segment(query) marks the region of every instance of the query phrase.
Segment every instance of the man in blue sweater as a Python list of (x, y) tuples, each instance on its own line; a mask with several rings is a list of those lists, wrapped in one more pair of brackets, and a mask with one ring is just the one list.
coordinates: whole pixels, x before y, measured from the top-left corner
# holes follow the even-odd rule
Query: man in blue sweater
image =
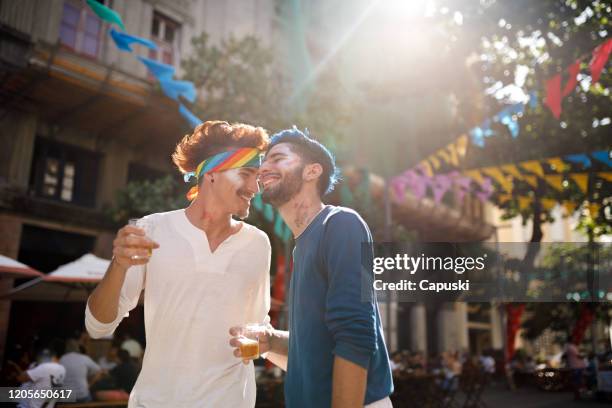
[[(294, 127), (273, 136), (264, 162), (260, 168), (260, 182), (263, 188), (263, 199), (277, 208), (295, 237), (294, 266), (289, 289), (289, 332), (269, 328), (259, 336), (260, 352), (267, 352), (266, 358), (287, 371), (285, 382), (285, 398), (287, 407), (340, 407), (391, 407), (389, 396), (393, 390), (392, 377), (376, 297), (372, 287), (372, 239), (367, 223), (352, 209), (322, 204), (322, 197), (331, 191), (336, 181), (337, 173), (333, 157), (326, 148)], [(235, 337), (229, 341), (232, 346), (239, 347), (239, 339)], [(239, 328), (231, 328), (230, 335), (237, 336)], [(240, 357), (240, 349), (236, 348), (234, 355)]]

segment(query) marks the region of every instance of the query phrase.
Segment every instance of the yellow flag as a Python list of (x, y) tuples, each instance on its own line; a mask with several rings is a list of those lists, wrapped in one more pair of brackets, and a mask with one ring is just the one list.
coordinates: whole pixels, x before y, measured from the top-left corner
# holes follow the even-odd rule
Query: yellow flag
[(520, 170), (513, 164), (508, 164), (510, 165), (505, 165), (501, 166), (501, 169), (505, 172), (509, 174), (513, 177), (517, 179), (522, 180), (523, 178), (523, 174), (521, 174)]
[(467, 135), (463, 134), (457, 140), (456, 145), (455, 143), (457, 154), (461, 157), (465, 157), (469, 140)]
[(571, 175), (570, 173), (570, 178), (576, 182), (580, 189), (583, 193), (586, 193), (588, 189), (588, 174), (576, 173), (572, 173)]
[(466, 171), (465, 174), (466, 175), (474, 180), (479, 184), (481, 185), (485, 182), (484, 181), (482, 174), (477, 170), (469, 170), (471, 171)]
[(490, 176), (499, 183), (502, 188), (508, 193), (512, 193), (512, 182), (506, 178), (506, 176), (502, 173), (500, 169), (496, 167), (489, 167), (482, 169), (484, 173)]
[(523, 168), (536, 174), (540, 177), (543, 177), (544, 173), (543, 169), (540, 163), (536, 160), (531, 160), (533, 161), (529, 161), (520, 163), (520, 164)]
[(563, 191), (563, 181), (564, 177), (561, 175), (546, 175), (543, 179), (558, 191)]
[(570, 216), (571, 215), (573, 214), (577, 206), (577, 205), (575, 202), (571, 201), (563, 201), (563, 205), (566, 211), (566, 215)]
[(543, 208), (546, 210), (551, 210), (556, 204), (556, 200), (545, 198), (544, 198), (540, 200), (541, 203)]
[(430, 163), (426, 160), (421, 161), (419, 164), (423, 170), (424, 174), (428, 176), (429, 177), (433, 177), (433, 172)]
[(554, 171), (561, 173), (567, 170), (570, 167), (558, 157), (556, 158), (552, 158), (547, 160), (548, 163), (552, 166)]
[(536, 176), (528, 175), (524, 175), (523, 177), (524, 179), (531, 187), (536, 188), (537, 188), (537, 178)]
[(602, 206), (598, 203), (589, 203), (588, 208), (589, 208), (589, 212), (591, 217), (596, 217), (598, 214), (601, 207)]
[(524, 210), (530, 207), (531, 203), (532, 203), (532, 199), (531, 197), (523, 196), (519, 196), (518, 198), (519, 208), (520, 210)]
[(502, 204), (506, 202), (511, 200), (512, 199), (512, 195), (510, 194), (499, 194), (498, 196), (498, 200), (500, 204)]
[(612, 172), (601, 172), (596, 174), (603, 179), (609, 182), (612, 182)]
[(434, 169), (439, 169), (440, 165), (440, 161), (433, 155), (428, 158), (431, 162), (433, 165)]
[(451, 164), (449, 153), (444, 149), (442, 149), (438, 151), (437, 154), (446, 164)]
[(450, 162), (453, 166), (458, 166), (459, 164), (457, 148), (455, 144), (451, 143), (448, 147), (449, 158)]

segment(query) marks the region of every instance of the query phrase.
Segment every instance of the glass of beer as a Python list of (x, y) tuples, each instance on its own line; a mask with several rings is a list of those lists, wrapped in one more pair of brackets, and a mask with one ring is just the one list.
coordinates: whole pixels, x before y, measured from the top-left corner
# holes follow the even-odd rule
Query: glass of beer
[[(151, 223), (147, 220), (143, 218), (137, 219), (139, 218), (131, 218), (133, 219), (129, 219), (128, 224), (143, 229), (147, 238), (151, 239), (150, 235), (151, 235), (152, 226)], [(150, 257), (152, 254), (152, 250), (150, 247), (148, 250), (149, 254), (147, 255)], [(139, 259), (140, 257), (136, 255), (135, 254), (134, 259)]]
[(265, 330), (266, 326), (262, 324), (251, 323), (242, 327), (241, 331), (239, 335), (238, 339), (240, 343), (240, 350), (242, 358), (246, 360), (249, 359), (255, 359), (259, 358), (260, 354), (259, 347), (259, 335)]

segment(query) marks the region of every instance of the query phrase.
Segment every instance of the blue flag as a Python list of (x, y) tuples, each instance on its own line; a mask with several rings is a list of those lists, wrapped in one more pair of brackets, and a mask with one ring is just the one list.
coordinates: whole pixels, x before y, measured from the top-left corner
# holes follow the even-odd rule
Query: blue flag
[(612, 167), (612, 160), (610, 157), (610, 153), (606, 150), (600, 150), (602, 151), (598, 151), (591, 153), (592, 156), (599, 161), (605, 164), (609, 167)]
[(193, 83), (189, 81), (185, 81), (175, 80), (171, 78), (164, 77), (159, 79), (160, 84), (164, 94), (170, 98), (179, 101), (179, 95), (183, 97), (190, 102), (195, 102), (196, 96), (196, 91), (195, 87)]
[(569, 155), (565, 156), (565, 159), (571, 162), (581, 164), (586, 168), (592, 167), (591, 166), (591, 161), (587, 155), (585, 154), (571, 154), (573, 155)]
[(110, 34), (116, 45), (120, 49), (124, 51), (131, 52), (133, 51), (130, 45), (134, 43), (143, 45), (153, 50), (157, 50), (157, 45), (153, 41), (135, 36), (115, 30), (115, 29), (111, 27)]
[(179, 112), (190, 124), (192, 128), (194, 128), (200, 125), (203, 121), (200, 119), (183, 105), (184, 104), (180, 104), (179, 107)]
[(175, 70), (174, 66), (166, 64), (141, 56), (136, 56), (159, 81), (166, 78), (171, 79), (174, 74)]

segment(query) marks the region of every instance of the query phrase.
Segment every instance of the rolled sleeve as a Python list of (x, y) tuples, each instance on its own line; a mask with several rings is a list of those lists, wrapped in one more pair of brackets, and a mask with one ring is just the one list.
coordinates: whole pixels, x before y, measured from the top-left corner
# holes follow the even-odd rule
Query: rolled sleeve
[(135, 308), (138, 303), (144, 284), (144, 269), (141, 265), (137, 267), (131, 267), (126, 273), (125, 280), (120, 293), (117, 316), (113, 322), (105, 323), (101, 322), (94, 317), (89, 307), (89, 298), (85, 309), (85, 326), (89, 334), (92, 338), (97, 339), (112, 335), (122, 320), (129, 315), (129, 311)]
[[(377, 349), (377, 342), (375, 304), (373, 299), (362, 299), (362, 283), (369, 281), (367, 276), (373, 272), (366, 267), (368, 260), (362, 260), (362, 243), (371, 243), (371, 238), (366, 226), (356, 213), (345, 212), (336, 214), (329, 219), (323, 247), (328, 283), (325, 320), (328, 328), (335, 342), (333, 354), (368, 369), (371, 359)], [(371, 251), (366, 251), (366, 256), (371, 257)]]

